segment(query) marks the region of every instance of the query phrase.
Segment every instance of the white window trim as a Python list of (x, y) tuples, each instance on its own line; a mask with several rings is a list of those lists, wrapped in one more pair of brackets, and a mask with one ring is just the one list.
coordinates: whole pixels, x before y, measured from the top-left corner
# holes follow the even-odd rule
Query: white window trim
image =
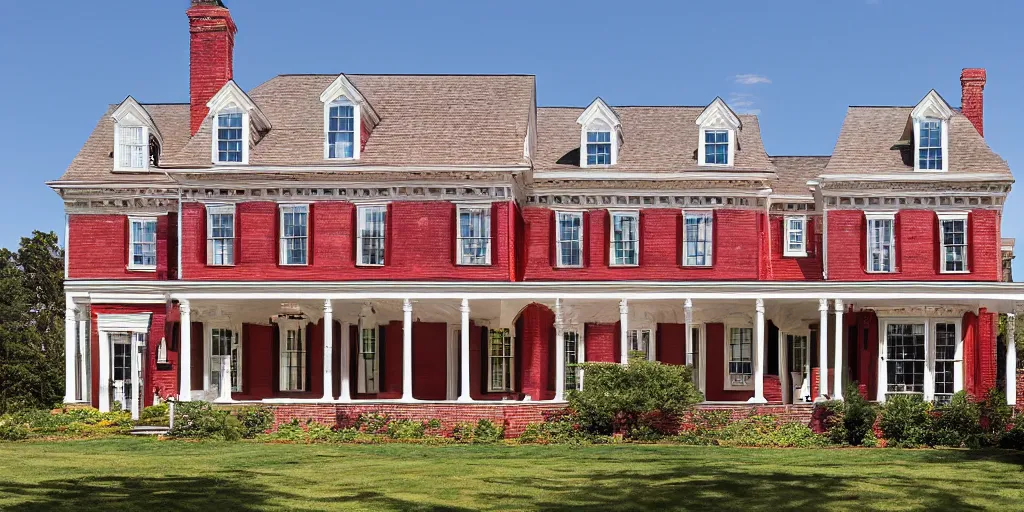
[[(360, 156), (361, 138), (361, 129), (362, 125), (361, 118), (361, 108), (358, 102), (353, 100), (344, 94), (338, 94), (329, 100), (323, 102), (324, 107), (323, 110), (323, 140), (324, 144), (323, 155), (325, 160), (337, 160), (346, 161), (359, 160)], [(330, 111), (333, 103), (343, 98), (349, 105), (353, 107), (353, 157), (337, 157), (331, 158), (329, 155), (329, 141), (328, 137), (329, 133)]]
[[(681, 246), (682, 261), (680, 262), (681, 266), (691, 268), (709, 268), (713, 266), (715, 241), (714, 232), (714, 210), (705, 208), (703, 209), (688, 209), (681, 212), (683, 224)], [(705, 264), (701, 265), (691, 265), (686, 262), (687, 257), (686, 252), (686, 226), (685, 222), (687, 214), (702, 215), (707, 215), (710, 219), (711, 226), (709, 244), (710, 250), (706, 253)]]
[(460, 366), (459, 362), (461, 355), (461, 323), (448, 323), (448, 331), (446, 361), (446, 400), (456, 400), (459, 394), (460, 378)]
[[(694, 361), (697, 366), (694, 376), (698, 389), (701, 393), (706, 393), (706, 334), (705, 323), (695, 321), (690, 324), (686, 324), (686, 329), (697, 329), (697, 339), (693, 340), (694, 344), (693, 348), (697, 357), (694, 357)], [(684, 352), (684, 362), (687, 355)]]
[[(238, 238), (237, 233), (237, 224), (236, 206), (233, 204), (205, 204), (207, 232), (206, 231), (207, 251), (207, 266), (222, 267), (231, 267), (236, 265), (238, 255), (235, 250), (237, 247), (236, 242)], [(232, 236), (229, 241), (232, 245), (232, 258), (230, 263), (218, 264), (214, 263), (212, 230), (213, 228), (211, 220), (212, 215), (224, 215), (226, 214), (232, 215)]]
[[(807, 237), (808, 233), (807, 224), (807, 215), (787, 215), (783, 217), (783, 236), (784, 246), (783, 257), (807, 257)], [(802, 235), (799, 249), (794, 250), (790, 247), (789, 240), (789, 234), (793, 231), (790, 227), (790, 220), (800, 219)]]
[[(879, 319), (879, 344), (877, 402), (885, 402), (888, 391), (888, 367), (887, 363), (888, 325), (893, 324), (923, 324), (925, 328), (925, 368), (922, 397), (926, 401), (934, 401), (935, 379), (935, 352), (934, 340), (936, 324), (943, 323), (952, 323), (955, 327), (957, 344), (954, 362), (954, 393), (962, 391), (964, 382), (962, 318), (954, 317), (884, 317)], [(904, 394), (918, 394), (916, 393), (900, 393)]]
[[(577, 123), (581, 126), (580, 141), (580, 167), (607, 168), (616, 164), (619, 147), (622, 137), (621, 123), (616, 113), (600, 98), (596, 98), (581, 114), (577, 119)], [(591, 131), (605, 131), (610, 132), (611, 154), (611, 164), (599, 164), (591, 166), (587, 164), (587, 133)]]
[[(623, 268), (636, 267), (640, 266), (640, 241), (641, 235), (640, 214), (639, 210), (619, 210), (613, 209), (608, 211), (610, 221), (608, 235), (609, 252), (608, 265), (611, 267), (619, 267)], [(636, 256), (636, 263), (631, 264), (623, 263), (616, 263), (614, 231), (615, 233), (615, 216), (626, 215), (635, 217), (636, 221), (636, 239), (633, 243)]]
[[(387, 203), (361, 203), (356, 205), (357, 226), (356, 235), (356, 265), (360, 267), (384, 267), (388, 257), (386, 248), (387, 242), (387, 220), (388, 212)], [(384, 243), (384, 252), (381, 263), (377, 264), (367, 263), (363, 261), (363, 241), (362, 232), (366, 225), (364, 215), (364, 211), (369, 208), (379, 208), (384, 210), (384, 215), (382, 231)]]
[[(657, 350), (656, 346), (657, 342), (657, 335), (656, 324), (650, 324), (644, 323), (635, 325), (631, 323), (627, 332), (627, 348), (630, 344), (628, 340), (632, 338), (632, 333), (637, 333), (638, 338), (638, 342), (643, 331), (648, 331), (649, 333), (647, 352), (647, 361), (657, 361)], [(632, 351), (631, 346), (629, 351)]]
[[(702, 127), (699, 131), (698, 162), (698, 166), (705, 167), (712, 167), (725, 168), (734, 167), (735, 155), (735, 149), (736, 129), (725, 127), (717, 127), (709, 126), (707, 127)], [(707, 131), (727, 131), (728, 135), (728, 146), (727, 163), (723, 164), (713, 163), (706, 163), (706, 152), (705, 139)]]
[[(939, 270), (940, 274), (970, 274), (970, 264), (969, 257), (971, 245), (969, 235), (969, 212), (937, 212), (938, 224), (938, 240), (940, 252), (939, 255)], [(943, 220), (962, 220), (964, 224), (964, 253), (963, 257), (964, 265), (964, 270), (952, 271), (946, 270), (945, 249), (946, 245), (944, 240), (942, 224)]]
[[(865, 242), (865, 272), (871, 274), (889, 274), (897, 272), (896, 263), (897, 248), (896, 243), (896, 236), (895, 211), (876, 211), (872, 212), (865, 212), (865, 231), (866, 235)], [(889, 220), (893, 223), (890, 232), (890, 270), (872, 270), (871, 267), (870, 238), (871, 240), (870, 223), (871, 220)]]
[[(150, 161), (151, 157), (150, 152), (149, 138), (150, 128), (144, 124), (137, 122), (133, 123), (126, 120), (115, 123), (114, 138), (114, 171), (134, 172), (147, 171), (150, 169)], [(125, 167), (121, 166), (123, 145), (121, 143), (121, 128), (142, 128), (143, 151), (143, 163), (142, 167)]]
[[(914, 170), (916, 172), (939, 173), (948, 172), (949, 161), (948, 156), (949, 141), (948, 140), (948, 120), (937, 117), (915, 117), (913, 120), (913, 131), (914, 149), (913, 154)], [(940, 123), (941, 131), (941, 137), (942, 169), (922, 169), (920, 166), (920, 125), (922, 121), (936, 121)]]
[[(566, 380), (571, 372), (575, 373), (576, 379), (576, 385), (573, 389), (578, 390), (582, 389), (583, 370), (579, 367), (571, 368), (569, 364), (581, 364), (585, 362), (585, 351), (584, 347), (585, 343), (583, 329), (574, 326), (563, 330), (563, 344), (565, 341), (565, 335), (571, 333), (576, 336), (576, 353), (577, 363), (569, 363), (567, 356), (565, 360), (566, 367), (564, 373)], [(564, 389), (570, 390), (567, 382)]]
[(305, 360), (301, 362), (303, 371), (298, 375), (301, 386), (297, 389), (285, 389), (286, 377), (286, 368), (283, 367), (282, 356), (285, 352), (287, 341), (287, 334), (289, 330), (297, 331), (303, 342), (303, 351), (304, 357), (308, 358), (308, 354), (311, 348), (307, 335), (305, 322), (297, 320), (279, 320), (278, 325), (279, 339), (277, 356), (278, 376), (279, 376), (278, 389), (281, 392), (285, 392), (296, 393), (309, 391), (309, 384), (306, 375), (309, 369)]
[[(356, 370), (357, 384), (356, 389), (358, 394), (375, 394), (380, 392), (380, 360), (381, 350), (380, 327), (374, 319), (363, 317), (358, 323), (355, 356), (357, 360), (357, 372)], [(366, 366), (363, 362), (363, 330), (373, 330), (375, 337), (375, 349), (373, 361), (373, 372), (372, 379), (374, 387), (373, 389), (368, 388), (367, 383)]]
[[(488, 329), (485, 348), (487, 356), (487, 393), (513, 393), (516, 389), (516, 377), (515, 366), (516, 360), (515, 356), (516, 344), (516, 329), (513, 327)], [(493, 368), (491, 362), (492, 357), (490, 352), (491, 342), (491, 335), (493, 330), (506, 330), (509, 332), (510, 344), (510, 353), (508, 358), (510, 378), (509, 379), (509, 389), (495, 388), (492, 386), (493, 380)]]
[(204, 339), (204, 357), (203, 390), (209, 393), (215, 388), (216, 384), (212, 379), (213, 369), (211, 362), (212, 354), (212, 334), (215, 329), (229, 330), (238, 341), (238, 363), (236, 371), (238, 376), (236, 385), (232, 387), (232, 392), (237, 393), (242, 391), (243, 372), (242, 370), (244, 358), (243, 353), (243, 349), (242, 330), (240, 325), (230, 325), (209, 323), (205, 328)]
[[(232, 102), (215, 112), (210, 113), (212, 117), (211, 130), (211, 157), (213, 165), (218, 166), (247, 165), (249, 162), (249, 148), (251, 139), (250, 130), (251, 129), (250, 114), (248, 110), (242, 106)], [(218, 133), (219, 115), (229, 109), (237, 109), (241, 111), (242, 119), (242, 151), (241, 162), (223, 162), (219, 161), (218, 148)]]
[[(556, 267), (561, 268), (582, 268), (584, 265), (584, 249), (585, 245), (584, 234), (584, 220), (582, 211), (566, 210), (555, 210), (555, 232), (556, 254)], [(560, 215), (571, 215), (580, 219), (579, 245), (580, 247), (580, 260), (579, 264), (573, 265), (566, 265), (562, 264), (562, 243), (569, 241), (561, 239), (562, 233), (560, 226)]]
[[(161, 133), (153, 121), (147, 110), (132, 97), (128, 96), (115, 110), (110, 116), (115, 125), (114, 138), (114, 149), (113, 153), (114, 159), (113, 172), (146, 172), (152, 168), (151, 161), (153, 157), (151, 150), (151, 142), (155, 141), (158, 153), (163, 144)], [(120, 127), (142, 127), (145, 152), (142, 168), (125, 167), (120, 166), (121, 157), (120, 151)]]
[[(310, 254), (311, 220), (311, 214), (310, 203), (278, 203), (278, 221), (279, 227), (278, 234), (279, 256), (279, 264), (283, 266), (298, 267), (309, 265)], [(286, 208), (298, 207), (303, 205), (306, 209), (306, 223), (305, 252), (306, 256), (304, 263), (287, 263), (285, 239), (284, 234), (284, 214)]]
[[(148, 272), (155, 272), (157, 267), (156, 262), (152, 265), (140, 265), (134, 263), (133, 252), (133, 247), (135, 242), (132, 224), (136, 222), (152, 222), (158, 226), (158, 216), (130, 215), (128, 218), (129, 222), (128, 245), (127, 249), (128, 255), (128, 261), (127, 269), (131, 271)], [(155, 246), (154, 250), (155, 258), (158, 258), (158, 250)], [(159, 246), (157, 233), (157, 239), (154, 245)], [(156, 229), (153, 231), (156, 233)]]
[[(490, 203), (466, 203), (456, 205), (456, 231), (455, 235), (458, 254), (456, 259), (458, 266), (468, 266), (472, 267), (487, 266), (492, 265), (492, 248), (494, 241), (492, 208)], [(486, 255), (485, 262), (479, 263), (466, 262), (464, 259), (464, 253), (462, 244), (464, 240), (461, 233), (461, 215), (464, 210), (481, 210), (485, 212), (487, 216), (487, 235)]]
[[(758, 364), (757, 359), (757, 342), (755, 330), (751, 324), (726, 324), (724, 327), (724, 356), (723, 360), (724, 366), (723, 370), (724, 372), (724, 390), (750, 391), (754, 390), (753, 373), (754, 367)], [(738, 329), (750, 329), (752, 334), (751, 339), (751, 378), (748, 385), (744, 386), (737, 386), (731, 383), (729, 367), (730, 359), (730, 352), (731, 330), (735, 328)]]

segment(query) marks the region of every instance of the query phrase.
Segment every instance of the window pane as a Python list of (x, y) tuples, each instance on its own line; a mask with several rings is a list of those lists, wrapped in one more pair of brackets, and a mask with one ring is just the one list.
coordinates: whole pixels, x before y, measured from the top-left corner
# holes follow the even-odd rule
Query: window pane
[(459, 208), (459, 237), (458, 235), (460, 264), (469, 265), (485, 265), (490, 263), (489, 253), (490, 243), (490, 210), (486, 208)]
[(582, 213), (557, 213), (558, 222), (557, 235), (558, 251), (560, 255), (559, 266), (578, 266), (582, 265)]
[(705, 164), (728, 164), (728, 148), (729, 144), (728, 137), (728, 130), (705, 130)]
[(684, 213), (684, 265), (691, 266), (706, 266), (711, 264), (712, 245), (712, 221), (713, 217), (711, 212)]

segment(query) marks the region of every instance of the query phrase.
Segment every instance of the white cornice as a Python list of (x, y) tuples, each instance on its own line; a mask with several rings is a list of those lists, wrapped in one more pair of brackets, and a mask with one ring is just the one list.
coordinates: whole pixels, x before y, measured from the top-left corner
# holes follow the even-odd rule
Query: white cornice
[[(1004, 174), (992, 173), (912, 173), (908, 170), (907, 174), (827, 174), (820, 175), (816, 182), (838, 182), (845, 181), (884, 182), (888, 181), (899, 182), (983, 182), (987, 181), (1012, 183), (1014, 179)], [(810, 187), (812, 182), (807, 182)]]
[(697, 181), (718, 180), (741, 180), (746, 181), (775, 179), (775, 174), (768, 172), (730, 172), (688, 171), (666, 172), (644, 172), (589, 169), (585, 171), (576, 170), (570, 171), (535, 171), (533, 175), (534, 179), (595, 181), (600, 180), (629, 180), (652, 181), (678, 181), (693, 180)]
[(915, 107), (911, 113), (911, 118), (917, 119), (928, 118), (935, 118), (944, 120), (948, 120), (953, 114), (952, 110), (944, 99), (932, 88), (926, 95)]
[(373, 165), (353, 163), (337, 165), (297, 166), (291, 167), (250, 165), (242, 166), (220, 165), (213, 167), (179, 168), (165, 168), (160, 170), (166, 171), (171, 176), (178, 174), (190, 173), (206, 175), (215, 174), (222, 174), (229, 175), (279, 174), (283, 175), (301, 173), (332, 172), (488, 172), (526, 172), (532, 168), (526, 165)]

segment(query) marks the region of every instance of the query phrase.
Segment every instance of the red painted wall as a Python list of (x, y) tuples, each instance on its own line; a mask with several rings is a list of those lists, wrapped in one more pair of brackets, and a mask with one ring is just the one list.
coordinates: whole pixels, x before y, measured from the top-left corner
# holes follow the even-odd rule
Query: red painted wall
[(745, 401), (753, 396), (753, 390), (743, 390), (737, 391), (724, 389), (725, 373), (725, 329), (724, 324), (718, 323), (705, 323), (706, 346), (707, 352), (705, 356), (706, 366), (705, 392), (707, 401)]
[(554, 233), (554, 210), (540, 207), (528, 207), (523, 210), (526, 227), (525, 239), (527, 260), (525, 265), (524, 280), (542, 281), (549, 280), (758, 280), (759, 259), (758, 246), (761, 212), (742, 210), (715, 210), (713, 264), (710, 268), (682, 267), (682, 216), (679, 209), (642, 209), (640, 215), (640, 250), (638, 267), (612, 267), (608, 265), (610, 217), (606, 210), (592, 210), (584, 213), (584, 268), (555, 268)]
[(619, 336), (619, 324), (617, 323), (586, 323), (584, 329), (584, 356), (586, 362), (619, 362), (619, 355), (620, 349), (618, 340)]
[(516, 380), (520, 383), (519, 388), (524, 395), (528, 395), (534, 400), (552, 399), (554, 395), (551, 379), (552, 362), (549, 356), (553, 354), (554, 343), (552, 332), (554, 328), (554, 314), (548, 307), (534, 303), (529, 305), (522, 311), (520, 316), (523, 322), (521, 335), (517, 340), (520, 351), (520, 360), (518, 364), (521, 373)]
[(412, 327), (413, 345), (412, 349), (413, 379), (413, 397), (417, 399), (430, 400), (443, 400), (447, 398), (447, 347), (448, 327), (446, 323), (414, 322)]
[(686, 324), (668, 323), (659, 323), (657, 326), (657, 346), (656, 353), (658, 361), (668, 364), (684, 365), (686, 360), (686, 348), (685, 344), (686, 328)]
[(190, 32), (190, 93), (191, 113), (190, 117), (191, 135), (196, 133), (208, 111), (206, 104), (233, 76), (233, 45), (236, 28), (227, 8), (204, 5), (193, 7), (186, 11), (189, 20)]
[(997, 338), (998, 320), (996, 314), (981, 308), (978, 314), (978, 329), (977, 356), (979, 367), (977, 378), (977, 396), (982, 397), (992, 388), (996, 385), (997, 375)]
[(969, 241), (968, 266), (970, 274), (941, 274), (938, 235), (938, 220), (935, 212), (928, 210), (902, 210), (897, 213), (895, 225), (895, 273), (871, 274), (866, 272), (866, 220), (863, 211), (847, 210), (831, 210), (827, 212), (828, 232), (828, 280), (851, 281), (899, 280), (912, 281), (935, 280), (974, 281), (999, 281), (1001, 266), (999, 220), (997, 212), (989, 210), (971, 210), (968, 221), (968, 235)]
[(74, 214), (69, 216), (68, 222), (69, 236), (66, 246), (68, 253), (68, 279), (129, 279), (168, 280), (169, 256), (169, 220), (167, 215), (157, 216), (157, 271), (127, 271), (129, 234), (128, 225), (128, 217), (124, 215), (96, 215)]
[(236, 399), (249, 398), (263, 398), (273, 396), (276, 386), (272, 378), (274, 372), (273, 368), (276, 360), (273, 356), (273, 340), (275, 331), (273, 326), (245, 323), (243, 327), (242, 335), (243, 353), (243, 393), (231, 395)]
[(806, 243), (807, 257), (783, 257), (786, 241), (783, 215), (771, 215), (769, 224), (771, 232), (769, 254), (769, 279), (783, 281), (819, 281), (823, 279), (822, 272), (821, 235), (814, 232), (820, 219), (816, 217), (807, 216)]
[(311, 205), (309, 228), (309, 264), (302, 266), (279, 265), (278, 212), (277, 204), (272, 202), (240, 202), (236, 208), (236, 265), (232, 267), (212, 267), (206, 265), (206, 218), (204, 205), (197, 203), (184, 203), (182, 210), (182, 269), (185, 280), (407, 280), (426, 279), (511, 281), (515, 275), (514, 243), (512, 236), (516, 216), (510, 203), (495, 203), (492, 207), (492, 264), (487, 266), (460, 266), (455, 264), (455, 205), (445, 202), (402, 202), (389, 204), (386, 232), (385, 266), (381, 267), (356, 267), (355, 242), (356, 210), (353, 204), (344, 202), (318, 202)]
[[(91, 381), (91, 401), (93, 407), (99, 407), (99, 348), (100, 338), (98, 328), (98, 314), (127, 314), (150, 313), (149, 339), (144, 364), (143, 381), (143, 391), (144, 405), (152, 405), (153, 395), (158, 389), (161, 396), (177, 393), (177, 370), (178, 353), (168, 346), (168, 359), (172, 364), (172, 370), (156, 370), (156, 349), (160, 340), (167, 333), (166, 326), (167, 310), (165, 304), (147, 305), (129, 305), (95, 304), (90, 307), (91, 323), (90, 347)], [(108, 350), (108, 355), (112, 353)]]

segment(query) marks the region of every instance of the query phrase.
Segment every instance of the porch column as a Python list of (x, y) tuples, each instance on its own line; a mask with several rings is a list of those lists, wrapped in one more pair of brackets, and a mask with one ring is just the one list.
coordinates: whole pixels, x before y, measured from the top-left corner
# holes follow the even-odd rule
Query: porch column
[(1005, 378), (1006, 384), (1006, 398), (1008, 405), (1016, 405), (1017, 385), (1016, 377), (1017, 355), (1017, 351), (1015, 339), (1015, 313), (1008, 313), (1006, 323), (1006, 374)]
[(461, 316), (460, 337), (460, 387), (458, 401), (463, 402), (468, 402), (472, 400), (470, 393), (471, 384), (470, 379), (470, 309), (468, 299), (462, 299), (460, 307)]
[(75, 307), (73, 300), (70, 295), (66, 296), (65, 323), (65, 388), (64, 403), (70, 403), (76, 401), (76, 350), (77, 346), (76, 341), (76, 335), (77, 331)]
[(843, 400), (842, 380), (843, 376), (842, 368), (843, 360), (843, 311), (844, 305), (842, 299), (834, 299), (834, 309), (835, 337), (834, 344), (835, 348), (834, 359), (833, 399), (838, 400)]
[(347, 402), (351, 401), (350, 384), (350, 365), (349, 361), (350, 357), (350, 334), (350, 323), (346, 321), (342, 321), (340, 325), (341, 330), (340, 337), (339, 373), (339, 381), (340, 389), (338, 401)]
[(191, 331), (192, 333), (190, 310), (190, 302), (186, 299), (179, 300), (180, 324), (179, 369), (179, 401), (191, 401)]
[(565, 385), (565, 350), (564, 335), (563, 316), (561, 304), (561, 299), (556, 299), (555, 304), (555, 319), (556, 341), (556, 361), (555, 390), (554, 401), (561, 401), (564, 399)]
[(827, 385), (828, 381), (827, 368), (827, 330), (828, 308), (828, 299), (819, 299), (820, 324), (818, 329), (819, 359), (819, 391), (814, 401), (820, 401), (827, 400)]
[(765, 324), (765, 313), (764, 304), (762, 299), (756, 299), (755, 306), (756, 316), (754, 329), (755, 335), (756, 350), (754, 356), (753, 380), (754, 386), (754, 396), (747, 403), (768, 403), (764, 396), (764, 374), (763, 370), (764, 366)]
[(333, 310), (330, 298), (324, 301), (323, 312), (324, 327), (323, 330), (323, 385), (324, 393), (322, 401), (333, 401), (333, 380), (332, 376), (333, 356)]
[(412, 307), (410, 299), (403, 299), (403, 373), (402, 400), (407, 401), (413, 400), (412, 389)]
[(628, 364), (628, 355), (629, 349), (628, 336), (628, 304), (626, 299), (621, 299), (619, 304), (620, 320), (620, 364)]
[(89, 342), (90, 317), (89, 312), (84, 305), (79, 308), (78, 329), (78, 374), (77, 376), (80, 387), (79, 399), (84, 402), (90, 402), (91, 390), (90, 368), (91, 362)]
[(694, 352), (692, 330), (692, 303), (691, 299), (687, 298), (684, 303), (684, 321), (686, 330), (685, 333), (685, 362), (687, 366), (693, 367), (694, 363)]
[(139, 420), (140, 406), (139, 402), (140, 394), (140, 385), (139, 372), (142, 359), (139, 353), (139, 341), (134, 332), (131, 335), (130, 351), (131, 371), (130, 379), (132, 391), (130, 395), (125, 393), (125, 399), (130, 399), (131, 403), (129, 408), (132, 420)]

